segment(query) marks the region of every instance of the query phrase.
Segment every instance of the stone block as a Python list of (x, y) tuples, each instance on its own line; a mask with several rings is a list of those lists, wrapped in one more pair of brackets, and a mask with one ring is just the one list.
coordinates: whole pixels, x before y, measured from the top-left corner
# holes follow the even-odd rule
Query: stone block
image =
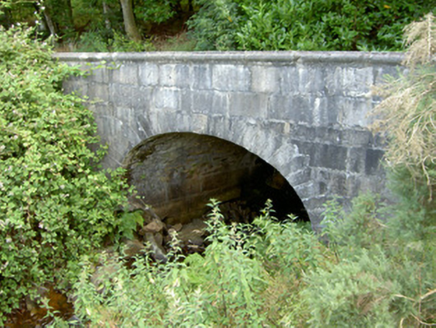
[(308, 141), (315, 142), (317, 137), (317, 128), (310, 126), (298, 124), (295, 124), (294, 128), (291, 135), (293, 140)]
[(97, 83), (93, 82), (88, 85), (88, 93), (93, 96), (91, 96), (90, 100), (93, 101), (104, 102), (108, 102), (109, 100), (109, 88), (107, 84)]
[(371, 67), (358, 68), (354, 67), (345, 67), (342, 71), (342, 88), (344, 96), (355, 97), (363, 97), (369, 93), (374, 80), (373, 72), (373, 68)]
[(342, 98), (342, 101), (338, 103), (338, 124), (348, 127), (366, 127), (370, 124), (371, 120), (368, 115), (372, 108), (372, 102), (370, 98), (358, 97), (360, 98)]
[(362, 176), (358, 175), (349, 174), (347, 177), (346, 182), (346, 196), (352, 198), (353, 198), (357, 196), (361, 193), (365, 191), (363, 189), (362, 191), (361, 181), (361, 177)]
[(211, 110), (213, 105), (213, 101), (214, 95), (213, 91), (193, 91), (192, 94), (192, 109), (193, 113), (211, 113)]
[(298, 186), (304, 184), (308, 183), (311, 179), (311, 169), (308, 167), (306, 167), (300, 170), (296, 171), (295, 171), (288, 175), (286, 177), (287, 180), (294, 189)]
[(400, 67), (396, 66), (388, 66), (390, 67), (384, 66), (374, 66), (373, 69), (373, 73), (374, 79), (373, 84), (382, 84), (386, 82), (386, 78), (389, 76), (398, 77), (401, 71), (404, 71), (404, 68), (400, 70)]
[(181, 89), (180, 92), (180, 110), (184, 112), (188, 112), (188, 113), (192, 112), (193, 106), (193, 93), (191, 90), (185, 89)]
[(251, 68), (252, 78), (252, 86), (251, 90), (254, 92), (263, 93), (275, 93), (279, 92), (280, 74), (279, 67), (267, 66), (254, 66)]
[(296, 96), (292, 98), (292, 105), (289, 109), (288, 113), (290, 120), (298, 123), (313, 124), (313, 117), (314, 113), (311, 107), (311, 101), (310, 97), (304, 96)]
[(372, 67), (364, 67), (347, 66), (343, 67), (328, 67), (325, 72), (326, 92), (329, 95), (341, 95), (349, 97), (363, 97), (369, 93), (371, 85), (373, 84), (374, 79)]
[(353, 173), (363, 173), (365, 172), (366, 150), (365, 148), (349, 148), (348, 151), (346, 168), (348, 172)]
[(229, 115), (234, 116), (242, 116), (256, 119), (259, 118), (265, 118), (267, 111), (267, 95), (263, 94), (254, 93), (248, 92), (230, 92), (229, 95)]
[(280, 90), (281, 94), (285, 96), (297, 94), (299, 93), (299, 76), (297, 68), (294, 66), (285, 66), (280, 68)]
[(306, 95), (311, 94), (321, 96), (325, 94), (326, 85), (325, 84), (325, 73), (322, 65), (315, 65), (311, 66), (305, 65), (297, 65), (298, 79), (298, 93)]
[(342, 145), (343, 141), (343, 132), (341, 129), (332, 127), (327, 127), (324, 126), (320, 127), (313, 128), (315, 131), (315, 136), (314, 140), (325, 143), (340, 145)]
[(291, 96), (275, 95), (269, 96), (268, 107), (268, 112), (267, 116), (269, 119), (273, 119), (291, 122), (295, 122), (288, 114), (289, 110), (293, 105)]
[(335, 125), (339, 124), (339, 109), (343, 107), (342, 103), (344, 98), (343, 96), (337, 96), (329, 96), (327, 99), (327, 107), (324, 111), (323, 116), (325, 120), (323, 125)]
[(110, 81), (111, 70), (109, 68), (105, 67), (100, 67), (102, 68), (97, 68), (92, 70), (89, 78), (92, 79), (93, 82), (102, 83), (109, 83)]
[(324, 126), (329, 125), (329, 121), (330, 117), (329, 118), (328, 103), (328, 99), (325, 97), (311, 96), (307, 96), (310, 100), (309, 104), (310, 108), (313, 112), (313, 124), (317, 126)]
[(133, 90), (132, 86), (120, 84), (111, 84), (109, 87), (110, 101), (115, 105), (113, 106), (130, 107), (132, 106), (132, 102)]
[(301, 152), (309, 155), (310, 159), (310, 167), (318, 167), (327, 168), (335, 170), (345, 170), (346, 167), (347, 149), (348, 148), (334, 145), (317, 143), (313, 142), (305, 142), (296, 141), (298, 145)]
[(172, 87), (173, 86), (184, 88), (189, 86), (190, 82), (190, 77), (189, 66), (186, 64), (164, 64), (159, 67), (159, 85)]
[(329, 66), (327, 67), (326, 67), (324, 72), (325, 90), (326, 94), (330, 96), (339, 96), (343, 95), (342, 88), (342, 68), (337, 66)]
[(141, 86), (154, 86), (158, 84), (159, 78), (159, 70), (158, 65), (151, 63), (150, 63), (145, 62), (140, 64), (138, 68), (139, 82)]
[(218, 115), (227, 115), (229, 112), (229, 97), (227, 93), (215, 91), (213, 94), (212, 105), (212, 111), (209, 113), (213, 116)]
[(65, 94), (75, 93), (76, 94), (82, 96), (86, 96), (91, 94), (88, 91), (89, 86), (89, 82), (82, 78), (74, 77), (70, 77), (69, 79), (63, 82), (63, 90)]
[(163, 108), (172, 109), (174, 110), (179, 109), (180, 99), (180, 90), (167, 88), (159, 88), (154, 90), (153, 97), (153, 101), (154, 107), (159, 108)]
[(195, 90), (208, 90), (212, 89), (212, 73), (211, 66), (207, 64), (202, 64), (204, 65), (193, 65), (191, 69), (191, 88)]
[(295, 186), (293, 186), (293, 188), (302, 201), (306, 209), (309, 211), (312, 207), (308, 206), (307, 200), (309, 200), (314, 194), (315, 185), (313, 181), (308, 181), (310, 182), (305, 183)]
[(132, 91), (131, 98), (132, 107), (140, 112), (143, 112), (149, 109), (152, 101), (153, 94), (153, 90), (151, 87), (147, 87), (144, 86), (142, 87), (133, 88)]
[(344, 129), (342, 130), (343, 140), (343, 144), (347, 146), (355, 147), (359, 147), (365, 148), (374, 144), (374, 139), (371, 132), (366, 129), (362, 128), (347, 128), (349, 129)]
[(111, 70), (112, 74), (111, 82), (117, 84), (123, 84), (138, 85), (138, 67), (136, 63), (131, 63), (133, 64), (122, 64), (118, 67), (114, 69)]
[(212, 66), (212, 88), (219, 91), (249, 91), (251, 84), (251, 74), (249, 68), (243, 65), (216, 64)]
[(311, 100), (310, 97), (298, 95), (290, 96), (285, 96), (275, 95), (270, 97), (268, 105), (268, 118), (281, 120), (289, 122), (311, 124), (313, 121), (313, 112), (310, 107)]
[(194, 133), (205, 134), (208, 129), (208, 116), (203, 114), (194, 114), (192, 115), (191, 128)]
[(368, 175), (374, 175), (378, 173), (382, 170), (381, 159), (383, 158), (384, 152), (384, 151), (376, 149), (367, 149), (366, 151), (365, 166), (365, 174)]
[(209, 121), (207, 133), (208, 135), (212, 135), (228, 141), (235, 142), (235, 140), (231, 137), (230, 133), (231, 129), (231, 123), (232, 119), (230, 119), (227, 117), (223, 115), (214, 115), (209, 117)]

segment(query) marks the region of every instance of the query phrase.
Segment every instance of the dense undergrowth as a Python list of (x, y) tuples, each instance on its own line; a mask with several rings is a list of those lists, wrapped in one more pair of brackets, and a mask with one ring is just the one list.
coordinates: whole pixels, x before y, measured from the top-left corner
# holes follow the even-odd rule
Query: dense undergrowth
[(115, 211), (127, 202), (127, 193), (129, 188), (123, 179), (121, 170), (112, 171), (96, 170), (94, 165), (102, 158), (103, 150), (94, 153), (87, 146), (98, 141), (95, 136), (96, 128), (91, 111), (87, 110), (78, 96), (62, 94), (62, 80), (73, 74), (81, 74), (81, 71), (53, 61), (51, 47), (34, 40), (33, 30), (14, 29), (0, 30), (0, 231), (0, 323), (11, 310), (18, 307), (21, 298), (34, 295), (39, 287), (49, 282), (56, 283), (61, 288), (69, 285), (78, 274), (80, 257), (103, 244), (106, 238), (117, 236), (124, 224)]
[[(422, 327), (436, 324), (436, 220), (434, 200), (435, 173), (433, 147), (416, 148), (423, 143), (433, 143), (436, 96), (432, 56), (435, 52), (434, 41), (436, 34), (432, 15), (425, 20), (409, 30), (412, 35), (426, 34), (427, 42), (417, 44), (429, 48), (428, 56), (408, 56), (409, 73), (400, 77), (383, 90), (385, 99), (376, 110), (381, 120), (378, 129), (399, 132), (388, 136), (388, 167), (392, 192), (398, 197), (395, 205), (380, 204), (374, 195), (363, 195), (355, 200), (351, 212), (346, 213), (334, 202), (326, 204), (323, 225), (327, 242), (323, 242), (309, 229), (292, 221), (277, 222), (270, 202), (251, 225), (225, 225), (217, 202), (212, 201), (209, 222), (209, 244), (204, 253), (182, 256), (175, 235), (171, 244), (170, 262), (162, 263), (150, 260), (151, 254), (145, 252), (127, 264), (121, 252), (108, 254), (102, 251), (104, 242), (130, 235), (137, 223), (125, 221), (130, 215), (116, 215), (125, 202), (128, 188), (121, 177), (122, 172), (95, 171), (94, 167), (102, 153), (92, 153), (85, 145), (96, 142), (91, 114), (75, 95), (62, 95), (61, 81), (79, 70), (53, 62), (47, 45), (34, 41), (30, 30), (13, 29), (0, 31), (0, 71), (2, 82), (0, 89), (0, 322), (25, 296), (36, 297), (37, 287), (52, 281), (61, 289), (68, 290), (74, 302), (78, 325), (93, 327), (357, 327)], [(69, 326), (66, 322), (51, 313), (55, 327)]]
[[(203, 255), (195, 254), (182, 257), (175, 237), (172, 244), (173, 261), (165, 263), (153, 263), (149, 253), (138, 256), (133, 269), (128, 268), (121, 257), (108, 257), (102, 252), (95, 258), (86, 258), (82, 264), (84, 268), (74, 288), (76, 314), (80, 321), (91, 327), (280, 327), (415, 327), (436, 323), (436, 245), (433, 228), (407, 229), (403, 226), (411, 221), (431, 220), (434, 215), (423, 210), (416, 214), (416, 199), (409, 199), (399, 207), (388, 207), (381, 205), (372, 196), (366, 195), (355, 199), (353, 213), (345, 215), (335, 203), (328, 204), (324, 221), (329, 239), (328, 246), (308, 229), (291, 221), (277, 222), (270, 202), (251, 226), (241, 224), (230, 226), (225, 225), (217, 203), (210, 204), (214, 208), (208, 222), (210, 244)], [(389, 210), (389, 218), (382, 219), (379, 212)], [(411, 211), (416, 217), (404, 216)], [(59, 326), (66, 323), (56, 319)]]

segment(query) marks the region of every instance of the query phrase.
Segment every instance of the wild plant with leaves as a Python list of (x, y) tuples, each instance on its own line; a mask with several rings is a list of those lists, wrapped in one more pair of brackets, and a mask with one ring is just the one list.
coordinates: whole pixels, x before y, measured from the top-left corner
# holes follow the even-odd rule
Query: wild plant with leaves
[(74, 74), (82, 74), (80, 70), (59, 64), (52, 59), (50, 46), (34, 40), (35, 31), (31, 29), (12, 28), (7, 31), (0, 29), (0, 145), (0, 323), (12, 309), (17, 308), (22, 297), (34, 295), (37, 288), (48, 282), (56, 282), (58, 288), (68, 285), (77, 273), (80, 256), (100, 246), (108, 236), (116, 234), (123, 221), (114, 213), (125, 204), (128, 187), (122, 178), (123, 172), (119, 170), (108, 172), (95, 170), (94, 166), (103, 155), (103, 151), (93, 152), (87, 146), (97, 142), (96, 131), (92, 113), (83, 106), (83, 101), (75, 95), (65, 95), (62, 91), (62, 80)]
[(75, 286), (75, 292), (77, 316), (84, 322), (96, 327), (106, 325), (126, 327), (173, 326), (182, 327), (241, 327), (292, 326), (299, 322), (303, 323), (308, 310), (298, 299), (299, 279), (323, 262), (323, 255), (326, 249), (317, 239), (315, 235), (304, 228), (291, 222), (280, 223), (273, 216), (273, 210), (269, 202), (252, 226), (244, 224), (225, 225), (218, 202), (211, 200), (212, 211), (207, 222), (209, 227), (208, 247), (202, 255), (195, 253), (183, 258), (177, 250), (177, 240), (173, 238), (172, 245), (174, 261), (152, 263), (148, 254), (137, 258), (132, 270), (123, 265), (123, 260), (115, 258), (101, 261), (99, 268), (91, 261), (84, 262), (84, 270)]

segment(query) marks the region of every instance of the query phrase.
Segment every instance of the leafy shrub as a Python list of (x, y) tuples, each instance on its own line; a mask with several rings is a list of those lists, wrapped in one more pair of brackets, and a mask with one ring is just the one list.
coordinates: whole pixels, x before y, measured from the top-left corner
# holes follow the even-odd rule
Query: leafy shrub
[(97, 32), (85, 32), (80, 38), (76, 46), (76, 50), (82, 52), (138, 52), (154, 50), (153, 46), (150, 41), (146, 40), (140, 42), (132, 40), (121, 34), (114, 31), (111, 36), (107, 36), (103, 33)]
[(197, 4), (202, 5), (199, 11), (190, 21), (186, 22), (191, 29), (192, 36), (197, 40), (196, 50), (229, 50), (236, 49), (237, 45), (235, 38), (238, 28), (238, 20), (240, 17), (240, 12), (239, 1), (227, 0), (215, 0), (211, 1), (207, 0), (196, 0)]
[(298, 0), (294, 1), (282, 0), (267, 1), (259, 0), (250, 1), (246, 0), (218, 0), (208, 1), (200, 0), (201, 8), (199, 12), (194, 15), (189, 23), (193, 34), (198, 40), (197, 49), (202, 50), (355, 50), (402, 50), (402, 30), (409, 23), (434, 9), (434, 2), (425, 0), (416, 1), (412, 4), (407, 0), (400, 0), (386, 4), (382, 2), (373, 0), (366, 0), (358, 2), (347, 0), (332, 0), (328, 1), (318, 0)]
[(174, 9), (175, 5), (180, 1), (176, 0), (158, 0), (160, 1), (152, 0), (140, 0), (138, 4), (135, 7), (135, 14), (136, 18), (148, 23), (161, 23), (166, 21), (173, 17), (177, 13)]
[[(195, 254), (183, 258), (177, 251), (177, 240), (173, 238), (173, 262), (152, 263), (149, 256), (138, 257), (131, 271), (124, 264), (123, 260), (110, 259), (97, 266), (90, 260), (83, 264), (84, 270), (74, 292), (78, 317), (92, 326), (99, 326), (103, 323), (123, 327), (158, 326), (221, 327), (235, 326), (248, 327), (280, 326), (289, 327), (351, 327), (377, 327), (410, 326), (435, 323), (436, 295), (436, 246), (431, 233), (421, 240), (402, 240), (393, 234), (390, 221), (381, 223), (374, 214), (379, 212), (376, 200), (366, 194), (355, 201), (350, 221), (345, 217), (326, 227), (331, 241), (328, 248), (311, 232), (296, 223), (275, 221), (270, 202), (252, 225), (240, 224), (226, 227), (217, 203), (212, 202), (213, 210), (208, 221), (210, 242), (203, 255)], [(335, 204), (326, 211), (327, 215), (343, 211)], [(394, 217), (402, 213), (394, 207), (388, 207)], [(94, 277), (102, 271), (98, 282)]]
[[(325, 233), (329, 236), (329, 246), (336, 256), (336, 261), (329, 261), (325, 267), (318, 267), (305, 277), (306, 286), (301, 292), (301, 298), (310, 309), (309, 323), (314, 327), (334, 326), (341, 327), (372, 327), (413, 326), (422, 323), (433, 324), (436, 319), (434, 315), (436, 307), (436, 268), (435, 264), (436, 246), (434, 239), (434, 228), (422, 225), (422, 221), (414, 220), (425, 211), (413, 212), (419, 205), (415, 197), (394, 205), (378, 205), (375, 199), (367, 194), (355, 199), (352, 212), (345, 215), (335, 203), (327, 204)], [(381, 222), (380, 211), (390, 214)]]
[(114, 212), (126, 203), (127, 186), (122, 177), (123, 171), (95, 171), (93, 167), (103, 155), (103, 151), (93, 152), (86, 146), (97, 142), (96, 131), (92, 113), (82, 105), (82, 100), (74, 95), (63, 95), (61, 87), (63, 79), (81, 71), (52, 61), (50, 47), (31, 39), (33, 31), (13, 28), (6, 31), (0, 30), (0, 140), (0, 292), (0, 319), (18, 305), (21, 297), (34, 293), (35, 288), (49, 282), (57, 282), (59, 287), (65, 286), (74, 276), (81, 255), (101, 246), (107, 236), (116, 235), (123, 222)]
[[(317, 264), (325, 247), (317, 241), (315, 236), (294, 223), (288, 223), (283, 226), (273, 218), (270, 203), (252, 226), (243, 224), (226, 226), (216, 202), (212, 201), (211, 205), (213, 209), (208, 222), (209, 230), (209, 244), (203, 255), (193, 254), (186, 257), (182, 263), (177, 247), (177, 239), (173, 239), (173, 261), (165, 263), (150, 263), (148, 255), (137, 259), (132, 270), (122, 265), (123, 261), (107, 260), (96, 270), (93, 262), (86, 262), (80, 280), (75, 286), (75, 291), (77, 315), (84, 321), (99, 327), (101, 322), (115, 326), (132, 327), (150, 326), (211, 327), (235, 326), (242, 327), (262, 327), (266, 325), (277, 326), (300, 320), (308, 311), (297, 305), (299, 283), (296, 283), (296, 275), (301, 277)], [(98, 269), (107, 275), (97, 283), (94, 278)]]

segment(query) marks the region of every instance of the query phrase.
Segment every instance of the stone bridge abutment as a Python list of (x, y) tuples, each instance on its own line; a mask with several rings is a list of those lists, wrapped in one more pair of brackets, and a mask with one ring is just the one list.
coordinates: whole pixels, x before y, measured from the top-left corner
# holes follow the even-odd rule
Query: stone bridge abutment
[[(140, 185), (141, 176), (145, 178), (154, 174), (153, 187), (147, 191), (149, 199), (157, 195), (189, 193), (195, 194), (197, 190), (209, 190), (203, 196), (213, 196), (214, 185), (221, 181), (227, 188), (222, 188), (221, 195), (232, 195), (232, 184), (225, 178), (240, 179), (251, 174), (265, 162), (275, 169), (267, 179), (272, 179), (280, 173), (298, 196), (309, 216), (314, 228), (318, 228), (324, 203), (336, 195), (343, 197), (345, 204), (362, 191), (385, 193), (384, 174), (379, 162), (383, 155), (383, 140), (373, 136), (367, 129), (370, 119), (367, 114), (379, 100), (370, 93), (371, 86), (381, 82), (384, 74), (397, 74), (403, 55), (395, 53), (298, 52), (255, 52), (213, 53), (171, 53), (57, 54), (58, 59), (71, 64), (96, 66), (91, 76), (72, 78), (64, 84), (66, 92), (75, 91), (90, 97), (89, 107), (94, 112), (102, 142), (110, 146), (103, 164), (106, 168), (122, 165), (139, 168), (132, 176), (135, 184)], [(151, 158), (152, 150), (161, 149), (161, 155)], [(217, 173), (218, 162), (225, 168)]]

